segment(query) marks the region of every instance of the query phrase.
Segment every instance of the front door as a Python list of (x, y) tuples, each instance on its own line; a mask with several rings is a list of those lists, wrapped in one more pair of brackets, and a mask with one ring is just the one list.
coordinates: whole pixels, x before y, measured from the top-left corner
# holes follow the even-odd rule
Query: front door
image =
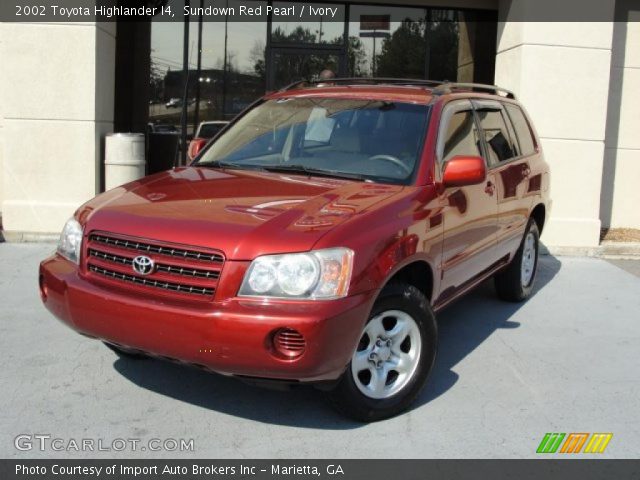
[(277, 90), (299, 80), (309, 80), (317, 78), (321, 71), (329, 68), (338, 76), (343, 72), (343, 55), (341, 49), (331, 49), (302, 47), (296, 48), (281, 47), (270, 49), (268, 68), (267, 91)]
[[(482, 184), (460, 187), (452, 187), (445, 189), (441, 196), (444, 230), (442, 261), (442, 275), (439, 301), (444, 301), (494, 265), (499, 259), (496, 252), (498, 206), (495, 192), (496, 186), (496, 175), (489, 170), (486, 180)], [(438, 160), (443, 172), (447, 161), (458, 155), (471, 156), (483, 156), (481, 136), (470, 100), (456, 100), (446, 105), (442, 115), (438, 141)]]

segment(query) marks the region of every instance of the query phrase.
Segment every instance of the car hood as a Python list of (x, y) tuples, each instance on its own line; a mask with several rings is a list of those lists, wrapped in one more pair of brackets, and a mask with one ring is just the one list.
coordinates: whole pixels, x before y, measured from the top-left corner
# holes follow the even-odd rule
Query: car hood
[(222, 250), (228, 259), (250, 260), (261, 254), (307, 251), (329, 230), (374, 207), (377, 203), (401, 191), (403, 187), (321, 177), (252, 171), (186, 167), (163, 172), (117, 188), (98, 196), (83, 206), (78, 214), (87, 234), (93, 231), (102, 231), (179, 244), (208, 247)]

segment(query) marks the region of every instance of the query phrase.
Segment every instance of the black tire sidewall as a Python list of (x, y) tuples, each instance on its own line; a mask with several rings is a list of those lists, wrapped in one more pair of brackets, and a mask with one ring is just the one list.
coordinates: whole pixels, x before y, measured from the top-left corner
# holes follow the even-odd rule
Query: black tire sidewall
[(437, 325), (434, 315), (427, 299), (418, 289), (410, 285), (398, 284), (393, 284), (386, 286), (376, 301), (369, 316), (367, 323), (378, 314), (390, 310), (399, 310), (407, 313), (413, 318), (419, 329), (422, 342), (420, 360), (411, 380), (399, 392), (388, 398), (382, 399), (374, 399), (366, 396), (358, 388), (352, 374), (351, 363), (349, 363), (338, 385), (329, 395), (337, 409), (353, 418), (363, 421), (375, 421), (395, 415), (406, 409), (415, 399), (421, 391), (432, 368), (435, 360), (437, 348)]
[[(539, 230), (537, 224), (534, 219), (530, 219), (523, 235), (518, 249), (507, 267), (495, 275), (495, 284), (498, 296), (504, 300), (514, 302), (521, 302), (530, 297), (534, 286), (538, 268), (540, 244), (539, 239)], [(522, 285), (522, 259), (524, 251), (524, 244), (529, 233), (533, 233), (535, 241), (535, 260), (533, 273), (528, 285)]]

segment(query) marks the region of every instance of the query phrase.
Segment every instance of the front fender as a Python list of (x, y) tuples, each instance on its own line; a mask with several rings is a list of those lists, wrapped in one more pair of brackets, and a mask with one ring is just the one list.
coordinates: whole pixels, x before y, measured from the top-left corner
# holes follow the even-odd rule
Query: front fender
[(372, 290), (381, 290), (396, 273), (414, 262), (425, 262), (432, 274), (432, 286), (434, 293), (439, 284), (438, 267), (441, 261), (443, 230), (441, 209), (434, 189), (429, 187), (406, 187), (403, 192), (384, 201), (375, 208), (365, 212), (326, 234), (322, 239), (315, 244), (313, 248), (327, 248), (341, 246), (349, 247), (355, 252), (354, 263), (350, 294), (357, 294)]

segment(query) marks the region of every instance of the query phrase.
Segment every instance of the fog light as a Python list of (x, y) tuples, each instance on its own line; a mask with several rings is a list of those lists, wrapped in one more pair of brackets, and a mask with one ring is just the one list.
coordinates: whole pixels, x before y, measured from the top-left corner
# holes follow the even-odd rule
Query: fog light
[(39, 275), (39, 281), (40, 295), (43, 302), (47, 301), (48, 293), (48, 288), (47, 286), (43, 275)]
[(304, 353), (306, 346), (306, 342), (303, 335), (299, 332), (290, 328), (283, 328), (276, 331), (274, 335), (273, 342), (274, 348), (277, 353), (289, 359), (293, 359), (299, 357)]

